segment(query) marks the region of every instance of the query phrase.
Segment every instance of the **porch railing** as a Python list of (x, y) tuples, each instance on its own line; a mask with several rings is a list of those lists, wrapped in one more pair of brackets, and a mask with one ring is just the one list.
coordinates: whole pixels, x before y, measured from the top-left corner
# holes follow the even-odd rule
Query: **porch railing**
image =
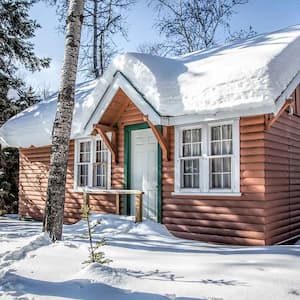
[(116, 209), (115, 211), (117, 215), (121, 215), (121, 195), (135, 195), (135, 223), (142, 222), (143, 202), (143, 196), (144, 192), (139, 190), (131, 190), (111, 189), (107, 190), (101, 189), (95, 189), (89, 188), (83, 192), (84, 202), (85, 203), (89, 203), (89, 195), (92, 194), (115, 195), (115, 203)]

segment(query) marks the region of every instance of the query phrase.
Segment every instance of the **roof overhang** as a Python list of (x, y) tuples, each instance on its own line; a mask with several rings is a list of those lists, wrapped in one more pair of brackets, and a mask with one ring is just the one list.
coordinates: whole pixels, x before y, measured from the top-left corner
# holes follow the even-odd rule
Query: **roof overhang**
[(166, 125), (164, 119), (155, 109), (145, 98), (131, 82), (119, 71), (114, 74), (113, 79), (109, 85), (100, 99), (95, 109), (87, 122), (84, 127), (85, 132), (91, 132), (93, 129), (93, 124), (98, 123), (116, 94), (119, 89), (122, 89), (124, 92), (130, 99), (140, 110), (144, 115), (148, 115), (149, 120), (155, 124), (162, 125)]
[(189, 124), (197, 122), (206, 122), (234, 118), (244, 117), (253, 115), (274, 113), (275, 114), (279, 111), (287, 98), (289, 97), (300, 82), (300, 71), (294, 78), (286, 89), (277, 100), (275, 104), (261, 107), (247, 107), (247, 109), (241, 110), (231, 110), (215, 112), (215, 113), (192, 114), (177, 116), (161, 116), (138, 89), (122, 72), (117, 71), (114, 75), (112, 80), (99, 100), (95, 109), (84, 126), (85, 133), (92, 132), (94, 124), (98, 123), (101, 118), (112, 101), (118, 90), (118, 89), (122, 89), (131, 100), (140, 110), (143, 114), (148, 116), (149, 120), (156, 125), (174, 126), (179, 125)]

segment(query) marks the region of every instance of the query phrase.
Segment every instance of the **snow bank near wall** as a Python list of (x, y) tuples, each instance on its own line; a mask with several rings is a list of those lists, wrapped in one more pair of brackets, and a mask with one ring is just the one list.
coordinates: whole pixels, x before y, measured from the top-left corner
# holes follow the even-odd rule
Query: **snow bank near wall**
[[(76, 99), (71, 138), (83, 136), (91, 132), (84, 132), (86, 124), (112, 82), (116, 73), (121, 72), (135, 88), (152, 106), (161, 116), (174, 117), (192, 114), (206, 115), (223, 112), (238, 115), (253, 114), (253, 109), (258, 113), (276, 112), (276, 100), (285, 90), (299, 72), (300, 68), (300, 24), (275, 32), (258, 36), (240, 43), (218, 47), (173, 58), (164, 58), (145, 54), (129, 53), (118, 56), (113, 62), (103, 77), (96, 81), (88, 82), (77, 86), (76, 93)], [(53, 97), (30, 108), (6, 122), (0, 130), (1, 143), (19, 147), (49, 145), (56, 106), (56, 94)]]

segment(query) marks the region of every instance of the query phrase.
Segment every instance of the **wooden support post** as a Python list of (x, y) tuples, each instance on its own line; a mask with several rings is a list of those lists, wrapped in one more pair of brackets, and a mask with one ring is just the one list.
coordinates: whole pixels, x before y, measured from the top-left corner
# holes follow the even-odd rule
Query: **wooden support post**
[(121, 209), (120, 200), (120, 194), (116, 194), (116, 214), (118, 215), (122, 214), (121, 213), (120, 207)]
[(279, 118), (286, 109), (292, 104), (294, 100), (292, 99), (288, 99), (284, 104), (280, 110), (275, 116), (271, 117), (265, 117), (265, 128), (266, 130), (270, 129), (270, 128)]
[(168, 144), (166, 139), (161, 133), (155, 125), (149, 120), (148, 116), (145, 115), (143, 118), (145, 122), (147, 122), (149, 126), (152, 130), (152, 131), (156, 138), (162, 150), (163, 155), (163, 159), (167, 161), (169, 160), (169, 153)]
[(137, 223), (142, 222), (143, 205), (143, 193), (136, 195), (135, 200), (135, 222)]
[(83, 194), (83, 205), (85, 205), (89, 206), (89, 201), (90, 203), (89, 198), (89, 193), (85, 192)]

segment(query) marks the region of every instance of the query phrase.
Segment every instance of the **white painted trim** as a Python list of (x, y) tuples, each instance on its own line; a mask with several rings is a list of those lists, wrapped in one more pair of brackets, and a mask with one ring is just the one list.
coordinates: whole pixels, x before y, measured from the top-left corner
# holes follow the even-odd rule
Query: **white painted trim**
[(216, 192), (200, 193), (202, 192), (172, 192), (171, 195), (174, 196), (218, 196), (223, 197), (227, 196), (234, 197), (240, 197), (242, 195), (241, 193), (223, 192), (218, 193)]
[[(94, 186), (93, 181), (93, 171), (92, 166), (95, 162), (96, 158), (96, 141), (100, 140), (102, 139), (98, 136), (89, 136), (91, 137), (86, 137), (79, 139), (74, 140), (75, 147), (74, 158), (74, 163), (73, 161), (74, 167), (73, 189), (74, 192), (83, 192), (87, 189), (91, 188)], [(91, 142), (91, 160), (89, 164), (88, 162), (89, 168), (88, 187), (79, 187), (77, 182), (78, 172), (77, 164), (79, 160), (79, 144), (82, 142)], [(108, 151), (108, 156), (107, 177), (107, 189), (111, 189), (111, 154), (109, 150)], [(111, 133), (108, 133), (108, 136), (110, 140), (111, 138)]]
[(85, 130), (88, 132), (92, 131), (93, 124), (97, 124), (113, 99), (119, 88), (121, 88), (134, 104), (140, 109), (143, 114), (148, 115), (150, 121), (157, 125), (161, 125), (161, 118), (157, 112), (153, 109), (137, 91), (129, 81), (119, 72), (117, 72), (108, 88), (102, 99), (99, 99), (99, 104), (94, 111), (91, 116), (91, 117), (85, 126)]
[(275, 109), (272, 113), (277, 114), (280, 110), (283, 105), (286, 101), (291, 95), (300, 83), (300, 70), (291, 81), (286, 88), (279, 97), (279, 98), (275, 100)]
[(252, 107), (236, 110), (238, 111), (226, 111), (214, 113), (214, 114), (210, 113), (204, 114), (205, 113), (198, 114), (194, 114), (178, 116), (170, 117), (162, 117), (161, 125), (172, 126), (183, 126), (192, 125), (196, 123), (216, 122), (220, 121), (236, 119), (241, 117), (258, 115), (271, 113), (275, 111), (275, 105), (266, 106), (257, 108), (250, 108)]
[[(189, 126), (175, 126), (175, 155), (174, 178), (175, 176), (174, 185), (174, 194), (183, 195), (240, 195), (240, 140), (239, 119), (233, 119), (229, 120), (223, 120), (219, 122), (200, 122), (196, 124), (194, 123)], [(232, 164), (232, 174), (231, 178), (232, 182), (232, 189), (228, 190), (221, 190), (209, 189), (209, 161), (210, 149), (209, 145), (210, 137), (210, 127), (218, 125), (224, 125), (227, 124), (232, 124), (232, 140), (233, 145)], [(202, 155), (200, 159), (200, 189), (192, 189), (180, 188), (180, 183), (181, 179), (180, 168), (181, 143), (182, 137), (182, 131), (188, 129), (192, 129), (196, 128), (202, 128)]]
[(279, 111), (286, 100), (289, 97), (300, 82), (300, 72), (297, 74), (275, 102), (267, 105), (257, 107), (253, 107), (251, 103), (244, 105), (242, 107), (233, 109), (226, 109), (212, 113), (210, 111), (185, 115), (168, 117), (164, 116), (160, 116), (158, 112), (154, 110), (152, 106), (147, 102), (133, 85), (127, 79), (122, 73), (117, 72), (114, 77), (106, 92), (100, 100), (98, 105), (92, 114), (91, 117), (85, 126), (86, 132), (91, 132), (93, 123), (97, 123), (108, 107), (119, 88), (121, 88), (137, 107), (145, 114), (149, 116), (150, 121), (156, 125), (172, 126), (185, 125), (201, 122), (208, 122), (215, 121), (238, 118), (248, 116), (273, 113), (275, 114)]

